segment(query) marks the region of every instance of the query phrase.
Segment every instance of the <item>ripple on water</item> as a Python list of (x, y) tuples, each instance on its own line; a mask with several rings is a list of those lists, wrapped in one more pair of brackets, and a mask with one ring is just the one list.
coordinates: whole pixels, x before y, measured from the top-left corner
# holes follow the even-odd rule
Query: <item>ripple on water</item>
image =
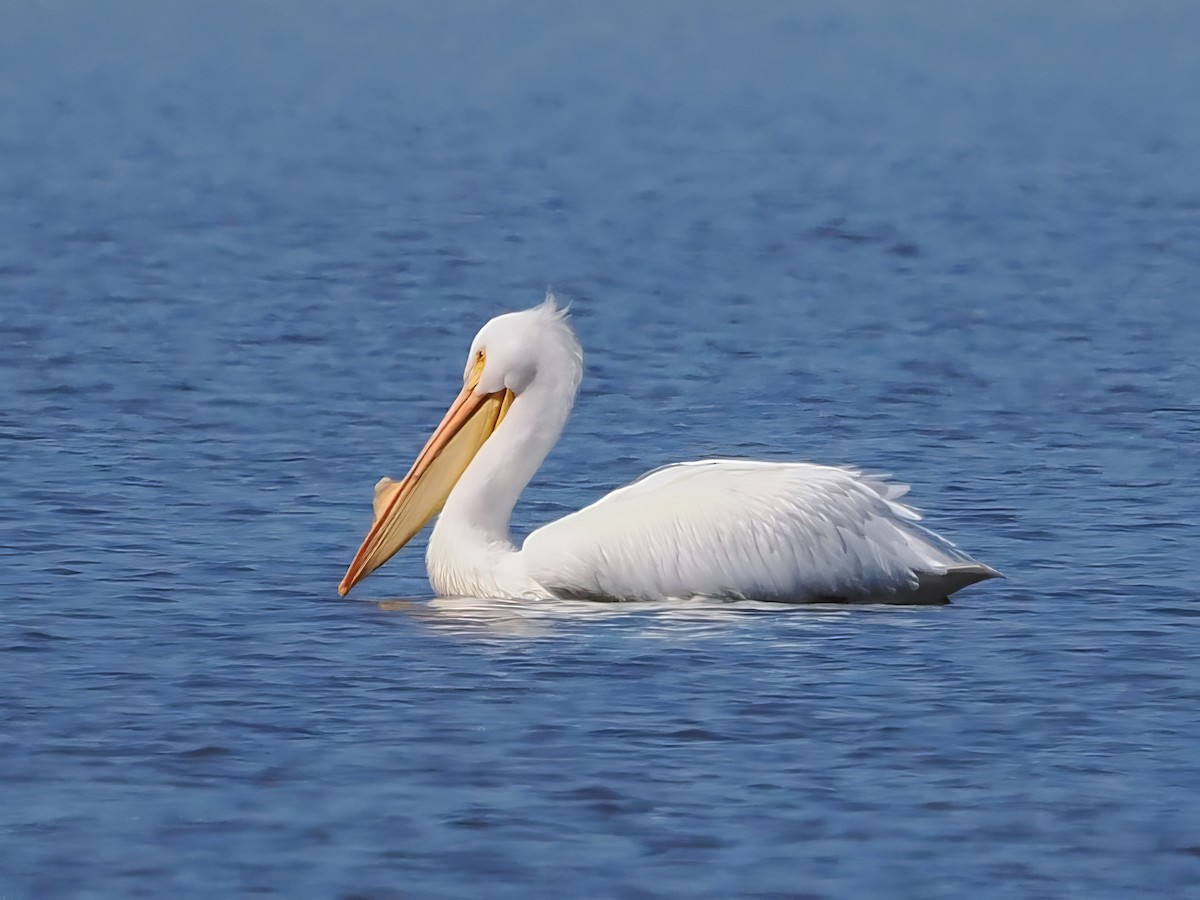
[[(651, 5), (623, 10), (618, 30), (577, 7), (475, 9), (470, 17), (377, 4), (369, 15), (302, 2), (282, 18), (255, 9), (147, 10), (11, 8), (0, 36), (0, 107), (0, 589), (0, 648), (10, 662), (0, 692), (0, 896), (341, 896), (1182, 896), (1200, 880), (1196, 557), (1197, 247), (1195, 10), (1113, 2), (1101, 8), (1011, 7), (981, 18), (947, 4), (905, 11), (691, 5), (685, 18)], [(401, 473), (454, 394), (469, 337), (492, 314), (535, 302), (549, 285), (571, 300), (588, 367), (576, 414), (516, 513), (519, 530), (565, 513), (665, 462), (711, 456), (801, 458), (897, 473), (933, 528), (1007, 574), (937, 609), (809, 608), (704, 602), (653, 605), (429, 600), (420, 539), (371, 580), (377, 601), (337, 602), (335, 587), (369, 516), (371, 484)]]

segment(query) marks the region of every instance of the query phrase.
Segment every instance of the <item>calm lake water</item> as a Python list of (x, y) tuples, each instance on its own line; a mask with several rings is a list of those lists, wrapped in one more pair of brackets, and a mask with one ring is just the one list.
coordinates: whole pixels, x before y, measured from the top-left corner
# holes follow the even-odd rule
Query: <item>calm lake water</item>
[[(0, 34), (0, 797), (0, 897), (228, 896), (343, 897), (1179, 897), (1200, 892), (1200, 284), (1200, 7), (1129, 2), (1052, 4), (649, 4), (8, 4)], [(548, 286), (570, 299), (588, 365), (575, 417), (516, 513), (520, 531), (579, 507), (661, 463), (716, 455), (847, 463), (897, 474), (933, 527), (1010, 577), (964, 591), (946, 608), (836, 610), (692, 603), (657, 606), (430, 601), (420, 540), (341, 602), (334, 590), (368, 523), (374, 480), (402, 474), (458, 388), (470, 338), (491, 315), (536, 304)]]

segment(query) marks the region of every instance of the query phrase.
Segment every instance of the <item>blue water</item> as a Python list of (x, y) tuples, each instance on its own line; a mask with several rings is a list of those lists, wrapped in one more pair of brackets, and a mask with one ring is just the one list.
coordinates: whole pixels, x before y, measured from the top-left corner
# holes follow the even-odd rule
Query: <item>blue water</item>
[[(1200, 301), (1200, 8), (1129, 2), (1056, 4), (618, 4), (6, 4), (0, 46), (0, 897), (224, 896), (345, 897), (1181, 897), (1200, 890)], [(718, 455), (847, 463), (897, 474), (934, 528), (1010, 577), (966, 590), (948, 608), (825, 610), (695, 603), (658, 606), (430, 601), (421, 539), (341, 602), (334, 589), (368, 524), (374, 480), (401, 475), (457, 390), (470, 337), (491, 315), (537, 303), (548, 286), (571, 300), (588, 367), (574, 419), (515, 515), (522, 532), (668, 461)]]

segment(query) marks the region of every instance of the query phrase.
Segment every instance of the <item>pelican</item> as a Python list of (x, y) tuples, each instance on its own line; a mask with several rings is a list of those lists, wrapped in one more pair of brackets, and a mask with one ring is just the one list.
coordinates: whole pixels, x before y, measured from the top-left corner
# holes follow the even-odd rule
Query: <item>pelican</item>
[(509, 535), (510, 516), (520, 495), (556, 442), (572, 409), (583, 369), (583, 352), (564, 311), (549, 294), (542, 306), (493, 318), (476, 335), (466, 361), (463, 388), (403, 479), (381, 479), (374, 490), (374, 521), (339, 586), (341, 596), (399, 551), (440, 511), (425, 555), (429, 579), (437, 595), (505, 599), (665, 600), (698, 597), (792, 602), (943, 603), (955, 591), (1001, 573), (972, 559), (943, 538), (916, 524), (918, 512), (899, 500), (909, 488), (859, 470), (806, 463), (719, 459), (680, 463), (656, 469), (585, 508), (534, 530), (518, 548)]

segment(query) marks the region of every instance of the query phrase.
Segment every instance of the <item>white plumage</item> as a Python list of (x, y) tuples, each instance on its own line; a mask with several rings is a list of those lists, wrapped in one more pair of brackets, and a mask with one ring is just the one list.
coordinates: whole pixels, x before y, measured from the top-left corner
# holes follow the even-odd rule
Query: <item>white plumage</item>
[(376, 521), (340, 588), (342, 594), (401, 547), (446, 500), (428, 546), (427, 564), (432, 585), (441, 596), (650, 600), (696, 596), (795, 602), (939, 603), (956, 590), (999, 574), (916, 523), (920, 515), (899, 500), (909, 488), (856, 470), (801, 463), (713, 460), (672, 465), (652, 472), (583, 509), (533, 531), (519, 550), (509, 538), (509, 522), (516, 500), (556, 441), (571, 409), (582, 372), (582, 351), (561, 310), (549, 298), (541, 307), (492, 319), (478, 334), (469, 355), (463, 392), (403, 482), (382, 481), (376, 495)]
[(530, 576), (554, 595), (649, 599), (695, 595), (772, 600), (903, 600), (912, 603), (921, 586), (920, 573), (942, 576), (972, 562), (934, 534), (910, 524), (920, 516), (897, 499), (909, 489), (854, 470), (812, 465), (733, 460), (715, 460), (673, 465), (651, 473), (582, 510), (533, 532), (522, 549)]

